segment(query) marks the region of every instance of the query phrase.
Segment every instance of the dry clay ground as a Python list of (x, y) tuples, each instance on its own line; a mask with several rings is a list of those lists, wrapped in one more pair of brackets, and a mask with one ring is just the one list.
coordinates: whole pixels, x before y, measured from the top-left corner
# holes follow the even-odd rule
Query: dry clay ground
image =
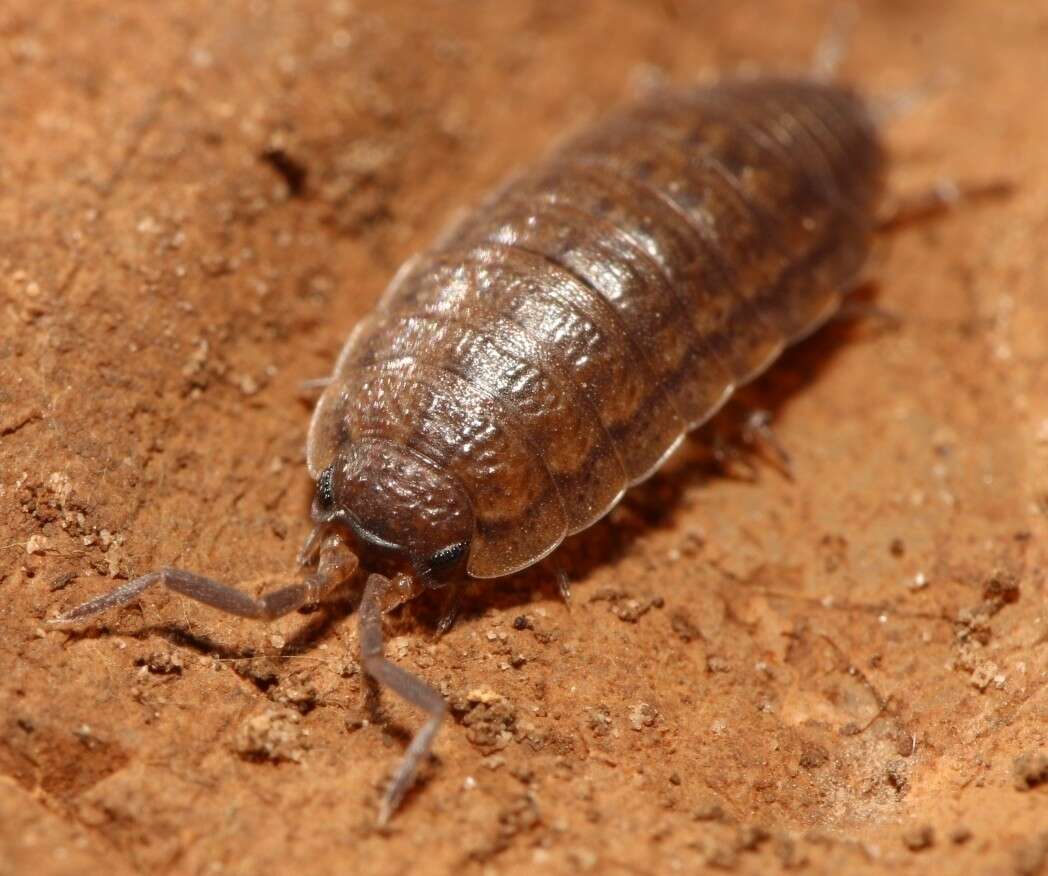
[(263, 628), (158, 593), (78, 634), (45, 630), (43, 620), (128, 577), (170, 563), (259, 589), (286, 575), (308, 526), (303, 444), (309, 413), (298, 384), (326, 373), (340, 344), (402, 260), (512, 169), (654, 76), (684, 81), (717, 66), (805, 67), (831, 4), (706, 2), (500, 3), (334, 0), (143, 4), (94, 0), (47, 4), (7, 0), (0, 14), (0, 873), (557, 873), (778, 872), (1048, 873), (1048, 615), (1045, 611), (1048, 521), (1048, 306), (1046, 302), (1048, 7), (1043, 3), (864, 4), (843, 72), (874, 94), (889, 96), (934, 80), (941, 84), (889, 130), (895, 191), (913, 191), (939, 177), (1013, 179), (1016, 193), (901, 230), (883, 241), (865, 299), (902, 317), (837, 323), (789, 354), (749, 395), (769, 408), (794, 461), (792, 482), (765, 463), (718, 468), (703, 435), (605, 521), (557, 553), (575, 588), (570, 610), (557, 598), (552, 565), (472, 592), (458, 626), (439, 642), (432, 635), (435, 606), (424, 603), (388, 619), (389, 654), (442, 689), (453, 708), (424, 781), (386, 832), (374, 828), (377, 794), (420, 716), (389, 697), (378, 716), (364, 706), (351, 600)]

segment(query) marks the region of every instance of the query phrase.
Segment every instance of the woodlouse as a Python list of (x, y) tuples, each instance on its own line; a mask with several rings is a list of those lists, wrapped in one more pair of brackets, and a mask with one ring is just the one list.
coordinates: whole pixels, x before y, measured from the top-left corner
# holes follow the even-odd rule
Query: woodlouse
[(804, 78), (729, 78), (707, 87), (666, 90), (622, 109), (557, 149), (533, 171), (518, 176), (422, 256), (402, 267), (374, 312), (353, 331), (312, 418), (307, 463), (316, 484), (313, 531), (299, 559), (318, 566), (305, 580), (254, 598), (207, 578), (170, 568), (148, 574), (55, 619), (68, 625), (129, 601), (155, 583), (240, 617), (271, 619), (318, 600), (357, 571), (356, 548), (405, 563), (411, 574), (368, 575), (359, 612), (362, 665), (368, 674), (428, 713), (383, 797), (379, 820), (386, 821), (409, 789), (444, 715), (445, 702), (434, 689), (384, 658), (380, 614), (427, 589), (453, 585), (457, 577), (498, 578), (529, 566), (612, 509), (627, 487), (649, 476), (688, 432), (709, 419), (737, 386), (755, 377), (790, 343), (814, 330), (835, 311), (865, 262), (885, 165), (873, 118), (861, 98), (848, 88)]

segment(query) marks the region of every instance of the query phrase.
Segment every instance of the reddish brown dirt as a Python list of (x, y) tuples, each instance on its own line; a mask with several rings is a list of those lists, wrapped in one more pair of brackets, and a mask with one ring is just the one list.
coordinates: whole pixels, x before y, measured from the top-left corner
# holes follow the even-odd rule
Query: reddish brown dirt
[(888, 97), (937, 79), (941, 84), (889, 128), (893, 192), (913, 191), (940, 177), (1014, 179), (1015, 195), (900, 230), (883, 242), (866, 299), (901, 316), (897, 329), (874, 320), (835, 324), (789, 354), (750, 395), (774, 411), (778, 434), (793, 456), (792, 482), (764, 463), (726, 475), (711, 464), (702, 436), (610, 517), (557, 553), (575, 586), (570, 610), (557, 599), (552, 566), (474, 590), (454, 631), (434, 642), (429, 604), (389, 618), (390, 655), (442, 688), (455, 708), (424, 781), (385, 833), (373, 827), (378, 791), (420, 716), (390, 698), (380, 720), (363, 707), (351, 603), (263, 628), (157, 593), (77, 634), (45, 630), (42, 621), (130, 575), (172, 563), (257, 588), (288, 572), (308, 525), (303, 445), (309, 414), (298, 384), (326, 373), (341, 342), (403, 260), (502, 177), (656, 73), (680, 81), (747, 61), (769, 69), (804, 68), (834, 2), (499, 3), (331, 0), (154, 3), (8, 0), (0, 14), (0, 872), (7, 873), (662, 873), (715, 867), (738, 871), (1048, 873), (1048, 786), (1036, 759), (1048, 753), (1048, 621), (1045, 574), (1048, 498), (1048, 307), (1046, 303), (1048, 8), (1045, 3), (864, 4), (843, 71), (870, 93)]

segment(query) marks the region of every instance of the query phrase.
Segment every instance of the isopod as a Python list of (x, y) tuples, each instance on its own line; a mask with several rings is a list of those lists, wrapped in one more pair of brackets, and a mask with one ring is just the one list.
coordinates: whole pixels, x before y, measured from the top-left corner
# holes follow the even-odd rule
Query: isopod
[(533, 564), (613, 508), (628, 487), (648, 477), (689, 432), (705, 422), (738, 387), (762, 372), (787, 345), (810, 333), (831, 316), (858, 277), (869, 248), (885, 162), (872, 113), (859, 95), (846, 87), (808, 78), (728, 77), (708, 86), (665, 89), (623, 108), (559, 146), (538, 166), (512, 180), (396, 275), (375, 310), (350, 335), (312, 418), (306, 453), (315, 484), (314, 529), (299, 559), (317, 568), (302, 581), (254, 598), (210, 579), (172, 568), (149, 573), (54, 620), (68, 625), (127, 602), (155, 583), (234, 615), (270, 620), (318, 600), (357, 571), (359, 552), (401, 563), (401, 574), (368, 574), (359, 610), (362, 665), (367, 674), (428, 714), (382, 797), (379, 819), (386, 822), (408, 791), (446, 711), (439, 692), (383, 657), (382, 613), (428, 589), (454, 586), (465, 577), (498, 579)]

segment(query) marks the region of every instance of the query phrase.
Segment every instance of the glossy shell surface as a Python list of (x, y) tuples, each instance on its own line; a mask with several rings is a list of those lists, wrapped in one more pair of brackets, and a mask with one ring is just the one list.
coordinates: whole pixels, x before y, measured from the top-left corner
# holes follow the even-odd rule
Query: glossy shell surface
[[(883, 153), (863, 100), (846, 88), (810, 80), (728, 79), (703, 88), (668, 90), (623, 108), (564, 144), (537, 166), (521, 174), (399, 272), (377, 306), (350, 336), (311, 425), (307, 458), (315, 478), (349, 447), (369, 442), (397, 448), (443, 474), (470, 503), (472, 526), (466, 569), (474, 577), (499, 577), (530, 565), (609, 511), (627, 488), (650, 475), (689, 432), (707, 420), (739, 385), (762, 372), (788, 344), (813, 331), (832, 314), (857, 279), (867, 254), (882, 177)], [(443, 507), (440, 495), (405, 489), (422, 511)], [(410, 516), (411, 506), (389, 511)]]

